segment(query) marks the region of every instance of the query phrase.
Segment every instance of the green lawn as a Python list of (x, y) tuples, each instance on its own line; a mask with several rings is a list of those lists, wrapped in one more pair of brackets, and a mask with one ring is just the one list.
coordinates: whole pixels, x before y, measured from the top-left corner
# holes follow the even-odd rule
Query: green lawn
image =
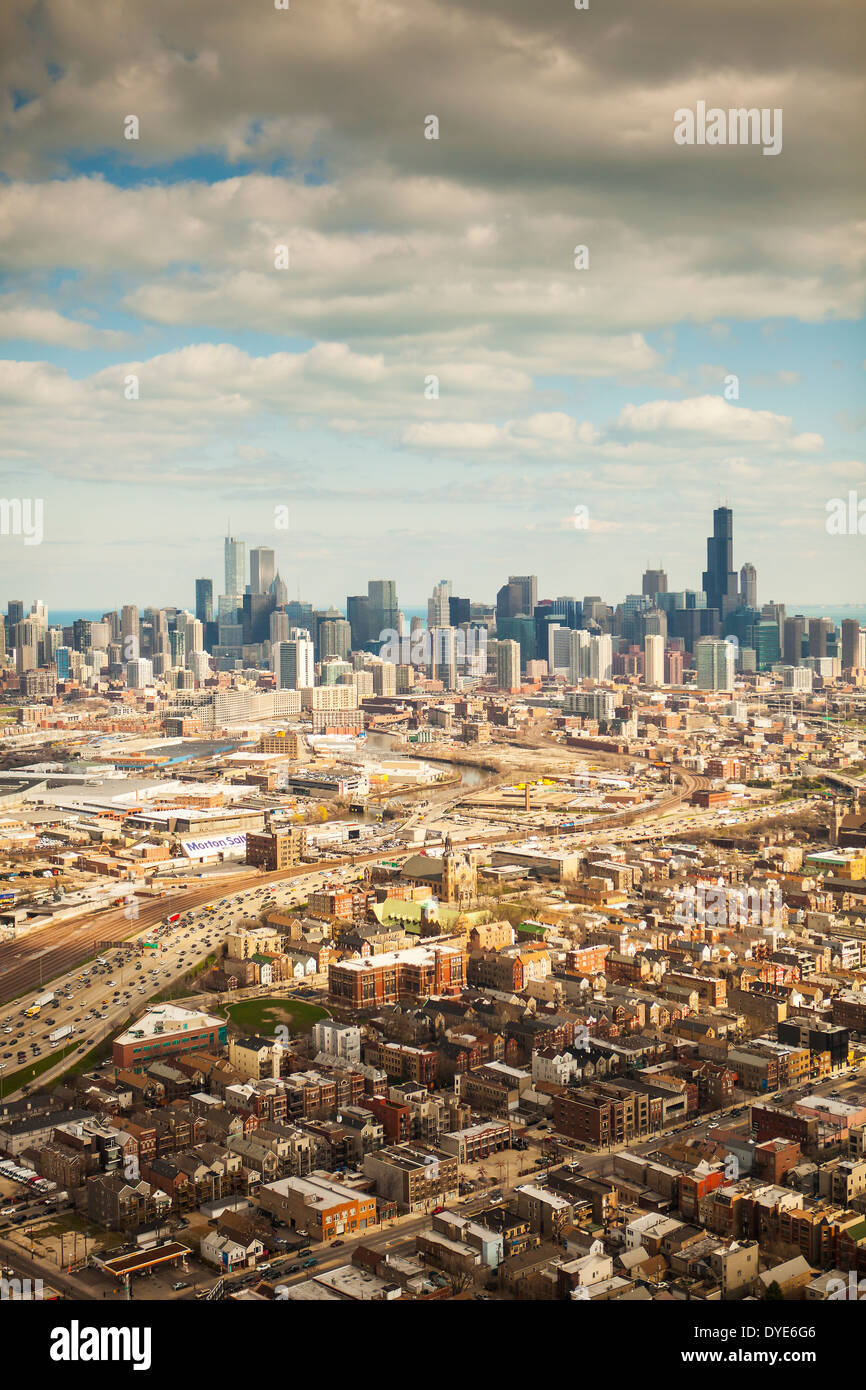
[(233, 1023), (245, 1030), (266, 1036), (272, 1035), (276, 1027), (287, 1022), (298, 1032), (309, 1032), (316, 1021), (329, 1015), (325, 1008), (299, 1000), (267, 997), (242, 1001), (219, 1010), (227, 1015)]
[(32, 1063), (15, 1072), (3, 1075), (2, 1091), (4, 1096), (8, 1096), (21, 1087), (30, 1083), (47, 1070), (75, 1051), (80, 1044), (73, 1042), (66, 1046), (39, 1058)]

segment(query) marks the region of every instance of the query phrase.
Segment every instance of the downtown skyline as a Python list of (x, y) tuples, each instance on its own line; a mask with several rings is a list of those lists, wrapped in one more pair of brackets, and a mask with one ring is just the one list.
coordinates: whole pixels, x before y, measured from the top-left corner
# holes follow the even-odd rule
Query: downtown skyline
[[(238, 534), (282, 548), (284, 579), (334, 601), (360, 574), (383, 567), (419, 605), (441, 574), (488, 594), (512, 564), (544, 574), (547, 592), (628, 590), (621, 554), (665, 562), (673, 584), (689, 584), (702, 517), (723, 500), (736, 510), (741, 540), (770, 594), (835, 605), (863, 597), (863, 536), (827, 533), (827, 500), (866, 492), (862, 404), (864, 348), (859, 247), (857, 6), (834, 0), (832, 29), (816, 40), (812, 6), (786, 4), (784, 25), (756, 26), (750, 0), (694, 15), (691, 0), (671, 0), (648, 43), (638, 0), (622, 0), (615, 14), (501, 0), (479, 12), (442, 0), (368, 8), (327, 1), (253, 18), (227, 6), (154, 4), (145, 17), (121, 2), (104, 15), (96, 51), (74, 0), (49, 0), (25, 27), (17, 4), (6, 19), (10, 65), (0, 199), (7, 284), (0, 294), (1, 492), (44, 499), (45, 538), (37, 547), (3, 535), (2, 556), (17, 588), (59, 603), (98, 607), (114, 569), (137, 602), (176, 603), (186, 574), (205, 574), (227, 512)], [(673, 140), (676, 110), (745, 100), (784, 111), (784, 148), (770, 160), (753, 148), (683, 148)], [(275, 508), (289, 508), (289, 532), (274, 532)]]

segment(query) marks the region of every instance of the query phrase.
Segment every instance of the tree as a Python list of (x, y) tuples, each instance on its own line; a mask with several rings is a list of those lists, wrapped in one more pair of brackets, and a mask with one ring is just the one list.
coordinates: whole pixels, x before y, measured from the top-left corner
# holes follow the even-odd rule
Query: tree
[(764, 1301), (784, 1301), (784, 1296), (780, 1287), (777, 1281), (773, 1280), (768, 1286), (764, 1295)]

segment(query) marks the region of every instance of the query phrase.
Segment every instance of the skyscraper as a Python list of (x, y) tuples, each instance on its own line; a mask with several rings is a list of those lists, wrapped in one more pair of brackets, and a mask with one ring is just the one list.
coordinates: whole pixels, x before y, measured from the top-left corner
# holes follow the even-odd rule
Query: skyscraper
[(785, 663), (791, 666), (799, 666), (803, 658), (803, 643), (806, 621), (802, 615), (796, 615), (785, 619), (783, 633), (783, 658)]
[(224, 594), (231, 596), (242, 596), (245, 590), (245, 575), (246, 571), (245, 550), (245, 543), (226, 536), (224, 544), (225, 580)]
[(571, 630), (569, 642), (569, 664), (568, 679), (570, 684), (574, 685), (589, 676), (589, 655), (590, 635), (585, 629)]
[(440, 680), (446, 690), (454, 689), (456, 682), (456, 650), (455, 629), (447, 625), (434, 627), (430, 630), (431, 648), (431, 672), (433, 679)]
[(808, 629), (808, 644), (810, 657), (819, 658), (825, 658), (828, 654), (827, 650), (828, 640), (834, 629), (834, 625), (829, 618), (809, 618)]
[(525, 576), (518, 576), (510, 575), (508, 581), (509, 585), (518, 585), (521, 593), (521, 604), (519, 612), (530, 616), (534, 613), (537, 603), (537, 576), (533, 575)]
[(195, 582), (196, 608), (196, 618), (204, 624), (214, 621), (213, 590), (213, 580), (208, 578), (198, 578)]
[(452, 590), (451, 580), (441, 580), (433, 589), (432, 596), (428, 599), (427, 612), (427, 620), (428, 628), (443, 627), (450, 625), (450, 613), (449, 602)]
[(604, 634), (594, 634), (590, 637), (589, 660), (589, 673), (591, 678), (598, 681), (607, 681), (611, 679), (612, 673), (612, 639), (610, 635)]
[(713, 512), (713, 535), (707, 539), (707, 568), (703, 575), (703, 589), (706, 594), (707, 607), (716, 609), (722, 619), (738, 604), (737, 576), (733, 568), (733, 513), (728, 507), (718, 507)]
[(139, 655), (139, 616), (137, 606), (129, 604), (123, 606), (121, 613), (121, 633), (122, 653), (124, 661), (135, 660)]
[(866, 663), (866, 629), (862, 628), (858, 620), (854, 619), (844, 619), (841, 625), (842, 640), (841, 645), (841, 663), (843, 670), (850, 670), (856, 668), (862, 668)]
[(381, 635), (386, 631), (397, 631), (398, 602), (395, 580), (368, 580), (370, 640), (384, 640)]
[(647, 569), (644, 573), (642, 579), (642, 595), (654, 600), (657, 593), (668, 593), (668, 582), (666, 572), (661, 569)]
[(347, 597), (347, 604), (346, 613), (351, 629), (351, 635), (352, 649), (361, 650), (370, 639), (370, 600), (368, 595), (352, 595)]
[(292, 629), (288, 640), (279, 644), (278, 658), (275, 664), (279, 689), (300, 689), (314, 686), (314, 648), (308, 632), (301, 629)]
[(747, 563), (742, 566), (740, 573), (740, 592), (739, 601), (741, 607), (757, 608), (757, 573), (754, 565)]
[(644, 640), (644, 651), (645, 657), (644, 674), (645, 684), (659, 686), (664, 684), (664, 649), (665, 641), (664, 637), (658, 634), (647, 634)]
[(510, 639), (502, 639), (497, 641), (496, 652), (496, 668), (497, 684), (500, 689), (507, 691), (516, 691), (520, 689), (520, 647), (518, 642)]
[(273, 549), (261, 546), (250, 549), (250, 589), (253, 594), (260, 595), (268, 595), (275, 576), (275, 554)]
[(695, 646), (695, 655), (697, 675), (697, 689), (710, 691), (733, 691), (734, 682), (735, 648), (733, 643), (706, 637), (698, 640)]

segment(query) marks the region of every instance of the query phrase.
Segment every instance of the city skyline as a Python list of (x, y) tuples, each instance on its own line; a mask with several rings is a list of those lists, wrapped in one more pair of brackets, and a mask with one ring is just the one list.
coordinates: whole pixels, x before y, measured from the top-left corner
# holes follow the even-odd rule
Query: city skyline
[[(375, 551), (406, 592), (422, 602), (442, 572), (487, 593), (515, 555), (561, 593), (591, 570), (593, 589), (626, 589), (620, 555), (663, 556), (676, 585), (697, 565), (691, 539), (703, 514), (726, 498), (767, 593), (836, 604), (863, 593), (863, 535), (828, 531), (827, 502), (854, 493), (864, 501), (862, 280), (858, 273), (856, 6), (834, 3), (834, 30), (815, 41), (812, 7), (787, 8), (785, 25), (756, 26), (750, 0), (706, 10), (697, 23), (686, 0), (671, 0), (646, 43), (643, 5), (623, 0), (614, 13), (498, 1), (477, 11), (441, 0), (388, 6), (393, 21), (333, 0), (250, 17), (233, 7), (178, 7), (157, 0), (145, 18), (120, 6), (103, 16), (96, 53), (85, 25), (63, 22), (65, 0), (50, 0), (26, 31), (10, 20), (10, 53), (19, 62), (7, 107), (0, 198), (8, 288), (0, 298), (3, 495), (44, 501), (43, 544), (2, 536), (4, 559), (21, 587), (53, 601), (98, 606), (113, 567), (143, 602), (177, 602), (179, 574), (210, 572), (210, 551), (227, 515), (251, 544), (281, 545), (290, 592), (300, 572), (322, 599), (349, 591)], [(768, 160), (758, 150), (687, 148), (674, 141), (675, 113), (705, 99), (784, 109), (784, 149)]]

